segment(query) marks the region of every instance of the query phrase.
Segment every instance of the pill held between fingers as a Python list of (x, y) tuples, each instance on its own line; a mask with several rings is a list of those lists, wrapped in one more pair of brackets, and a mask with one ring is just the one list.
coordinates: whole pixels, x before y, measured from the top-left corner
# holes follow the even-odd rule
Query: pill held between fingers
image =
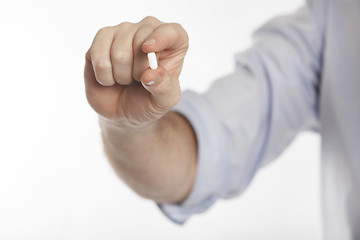
[(147, 54), (148, 59), (150, 68), (153, 69), (157, 69), (158, 65), (156, 57), (156, 54), (153, 52), (151, 52)]

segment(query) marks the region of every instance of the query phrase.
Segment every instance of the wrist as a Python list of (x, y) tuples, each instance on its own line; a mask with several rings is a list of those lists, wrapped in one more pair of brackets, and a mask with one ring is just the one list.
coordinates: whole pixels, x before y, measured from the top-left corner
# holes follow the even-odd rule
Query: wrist
[(109, 129), (107, 130), (113, 131), (120, 132), (124, 134), (134, 134), (139, 133), (143, 134), (144, 133), (153, 131), (156, 127), (157, 124), (159, 120), (150, 121), (146, 122), (130, 121), (127, 119), (122, 119), (120, 118), (116, 119), (112, 119), (106, 118), (100, 115), (99, 116), (99, 121), (100, 127), (104, 130)]

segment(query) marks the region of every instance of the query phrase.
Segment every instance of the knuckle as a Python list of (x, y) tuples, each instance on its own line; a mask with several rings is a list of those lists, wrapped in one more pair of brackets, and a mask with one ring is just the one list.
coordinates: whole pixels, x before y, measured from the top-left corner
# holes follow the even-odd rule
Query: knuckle
[(182, 27), (179, 23), (169, 23), (168, 26), (174, 31), (178, 32), (182, 32), (184, 31)]
[(186, 31), (182, 26), (181, 24), (177, 23), (169, 23), (170, 28), (174, 31), (174, 34), (176, 34), (180, 37), (185, 40), (186, 49), (187, 47), (188, 49), (189, 41), (189, 37)]
[(116, 52), (112, 54), (112, 60), (114, 63), (121, 64), (132, 64), (132, 57), (133, 59), (132, 52), (129, 50), (123, 50), (119, 51), (116, 51)]
[(169, 25), (178, 30), (182, 30), (184, 28), (180, 25), (182, 24), (176, 23), (169, 23)]
[(104, 35), (111, 34), (113, 30), (113, 28), (111, 27), (104, 27), (100, 29), (99, 29), (96, 35)]
[(134, 24), (130, 22), (123, 22), (119, 24), (115, 27), (122, 29), (128, 29), (132, 27), (133, 27)]
[(166, 29), (166, 31), (167, 31), (173, 36), (177, 38), (179, 37), (181, 33), (177, 25), (175, 24), (177, 23), (169, 23), (165, 25), (164, 24), (164, 29)]
[(141, 22), (149, 24), (158, 22), (160, 21), (156, 18), (152, 16), (148, 16), (144, 18)]
[(105, 72), (110, 70), (111, 69), (111, 65), (110, 61), (109, 61), (94, 59), (93, 61), (93, 65), (95, 69), (95, 71), (100, 72)]
[(188, 35), (187, 33), (181, 24), (177, 23), (170, 23), (169, 25), (175, 30), (173, 31), (177, 31), (178, 33), (183, 35), (187, 37), (188, 39)]

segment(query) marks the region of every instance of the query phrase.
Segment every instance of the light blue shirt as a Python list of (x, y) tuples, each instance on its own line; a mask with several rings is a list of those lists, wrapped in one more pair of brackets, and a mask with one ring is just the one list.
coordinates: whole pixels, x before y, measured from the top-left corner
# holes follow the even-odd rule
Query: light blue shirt
[(184, 223), (192, 214), (206, 211), (217, 199), (232, 197), (241, 194), (251, 181), (258, 169), (275, 159), (301, 131), (314, 130), (322, 135), (322, 209), (325, 239), (360, 239), (360, 0), (313, 0), (294, 14), (276, 18), (255, 32), (253, 48), (236, 56), (236, 69), (234, 73), (216, 81), (203, 96), (190, 91), (183, 93), (181, 100), (174, 110), (184, 115), (193, 126), (198, 142), (198, 163), (196, 179), (191, 193), (182, 204), (164, 204), (160, 206), (163, 212), (175, 222)]

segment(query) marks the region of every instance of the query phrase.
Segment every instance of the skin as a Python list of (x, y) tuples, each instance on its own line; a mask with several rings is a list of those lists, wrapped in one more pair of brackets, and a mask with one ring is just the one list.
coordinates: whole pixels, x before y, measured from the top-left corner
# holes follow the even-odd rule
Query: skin
[[(188, 47), (188, 37), (186, 31), (177, 23), (164, 23), (153, 17), (147, 17), (138, 23), (122, 23), (116, 26), (102, 28), (97, 33), (90, 48), (86, 54), (86, 61), (84, 73), (87, 99), (92, 108), (98, 113), (106, 155), (116, 172), (125, 183), (141, 196), (154, 200), (159, 203), (169, 202), (174, 203), (181, 202), (188, 196), (193, 184), (196, 170), (197, 150), (196, 138), (193, 130), (185, 118), (171, 110), (179, 100), (181, 93), (179, 83), (179, 76)], [(159, 67), (155, 70), (149, 69), (146, 53), (155, 52), (157, 56)]]

